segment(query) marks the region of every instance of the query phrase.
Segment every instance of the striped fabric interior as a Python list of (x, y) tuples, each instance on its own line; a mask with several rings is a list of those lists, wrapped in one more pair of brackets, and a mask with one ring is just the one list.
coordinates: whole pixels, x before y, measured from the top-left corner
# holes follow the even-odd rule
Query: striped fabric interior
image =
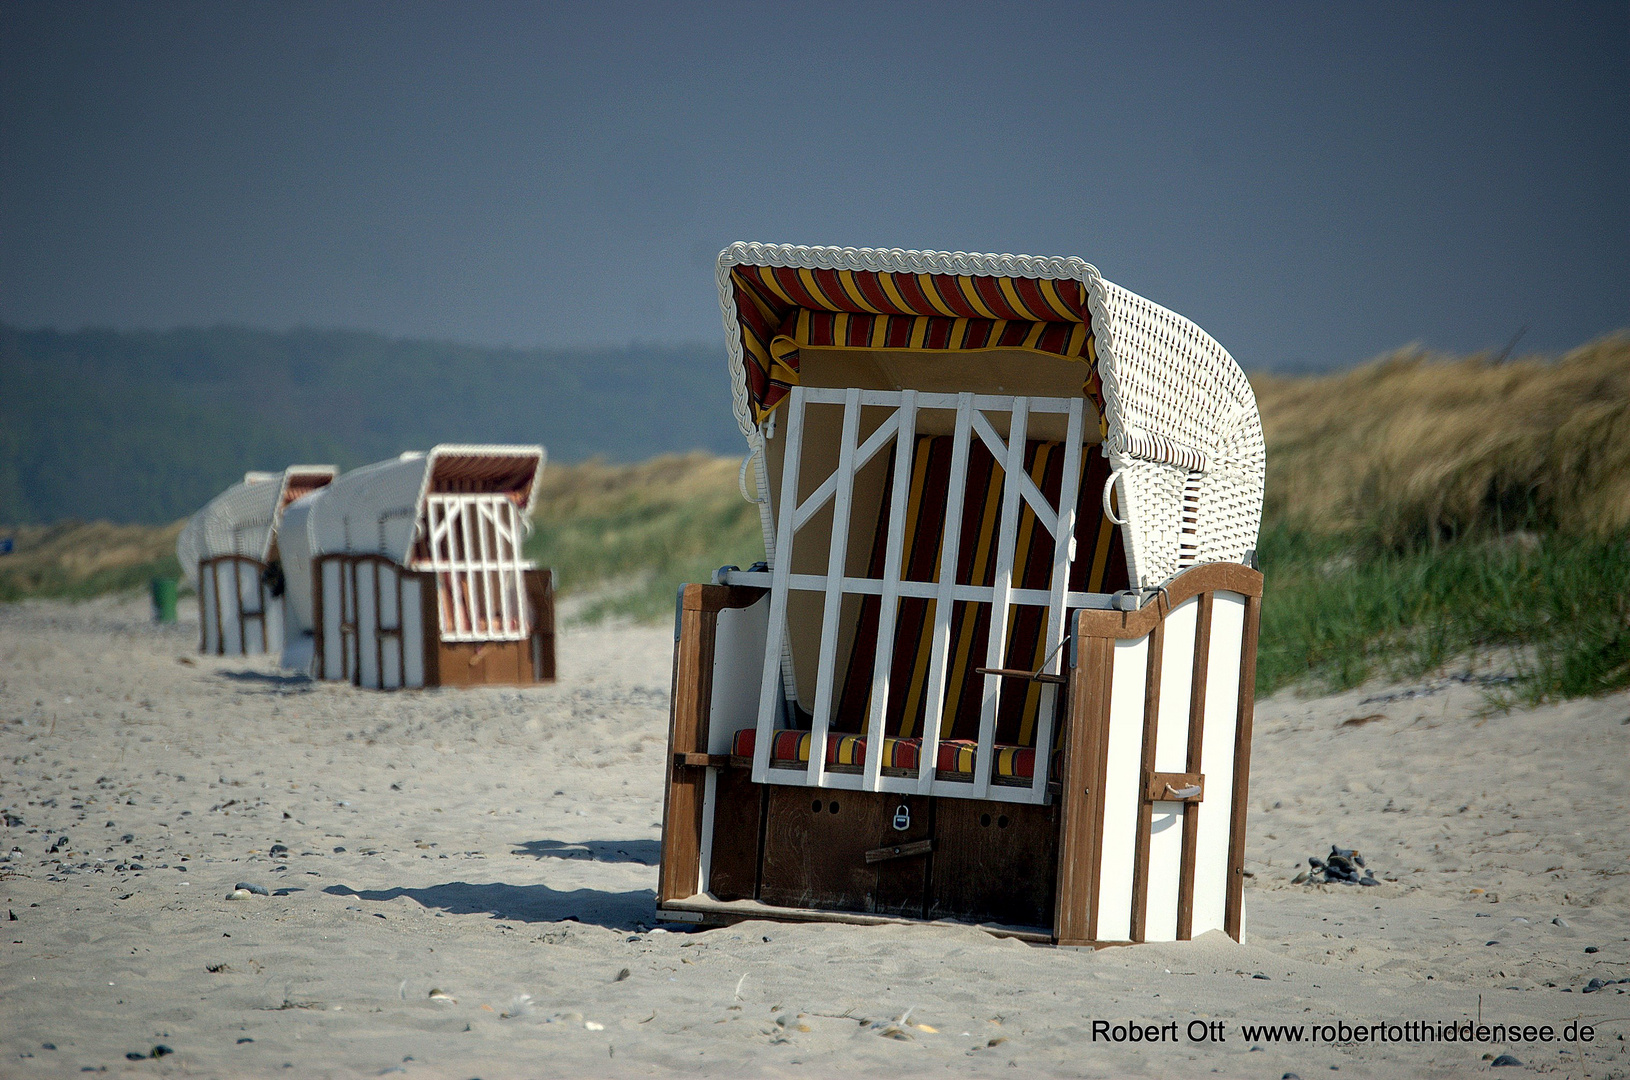
[[(833, 734), (828, 737), (827, 766), (830, 770), (858, 772), (864, 767), (868, 740), (865, 736)], [(881, 769), (886, 773), (915, 775), (919, 767), (922, 743), (919, 738), (884, 738)], [(972, 777), (978, 743), (969, 740), (946, 740), (939, 744), (936, 772)], [(812, 738), (811, 732), (780, 730), (775, 733), (770, 756), (772, 763), (779, 765), (808, 764)], [(1030, 780), (1034, 775), (1034, 748), (996, 745), (996, 779)], [(731, 750), (733, 757), (751, 760), (756, 746), (756, 729), (746, 728), (735, 732)]]
[(1102, 392), (1096, 374), (1094, 345), (1084, 286), (1078, 281), (1017, 278), (828, 270), (741, 265), (732, 270), (732, 285), (746, 363), (747, 384), (761, 422), (799, 381), (799, 348), (833, 347), (875, 350), (1025, 350), (1083, 361), (1088, 367), (1083, 388), (1103, 413)]
[[(903, 579), (937, 581), (953, 444), (951, 436), (919, 436), (908, 495)], [(1068, 587), (1073, 591), (1112, 592), (1128, 587), (1123, 545), (1115, 542), (1114, 525), (1102, 515), (1101, 497), (1110, 466), (1100, 453), (1083, 454), (1076, 527), (1077, 550)], [(985, 664), (988, 642), (989, 604), (959, 601), (952, 612), (946, 700), (940, 723), (941, 740), (977, 740), (983, 679), (975, 670)], [(922, 730), (935, 601), (902, 597), (897, 619), (885, 733), (910, 738)], [(957, 582), (991, 586), (1002, 496), (1002, 471), (982, 441), (970, 443)], [(881, 598), (865, 595), (860, 602), (859, 621), (832, 724), (833, 730), (862, 732), (869, 716)], [(1013, 583), (1020, 588), (1045, 589), (1050, 578), (1053, 538), (1024, 503), (1018, 524)], [(995, 742), (1020, 746), (1033, 744), (1042, 684), (1010, 681), (1005, 686), (997, 717)], [(1041, 666), (1046, 654), (1046, 608), (1025, 606), (1009, 613), (1009, 644), (1002, 667), (1034, 671)], [(1064, 455), (1061, 443), (1030, 441), (1024, 454), (1031, 478), (1046, 497), (1057, 504)], [(883, 577), (890, 509), (885, 501), (875, 533), (867, 576)]]

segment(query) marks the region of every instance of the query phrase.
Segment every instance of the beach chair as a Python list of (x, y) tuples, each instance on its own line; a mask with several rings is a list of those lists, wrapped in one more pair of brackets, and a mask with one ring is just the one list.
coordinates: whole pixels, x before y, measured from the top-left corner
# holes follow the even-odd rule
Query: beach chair
[(285, 515), (285, 570), (293, 603), (284, 663), (308, 670), (316, 677), (378, 689), (474, 685), (526, 685), (555, 679), (554, 603), (551, 572), (525, 559), (522, 549), (545, 456), (539, 446), (470, 446), (445, 444), (347, 472), (324, 490), (291, 505)]
[(277, 533), (286, 507), (298, 498), (331, 482), (338, 470), (332, 465), (296, 465), (279, 472), (248, 472), (242, 481), (219, 494), (190, 519), (177, 539), (177, 557), (188, 580), (198, 594), (200, 618), (200, 652), (212, 655), (258, 655), (280, 647), (283, 636), (284, 589)]
[(743, 494), (760, 504), (767, 562), (682, 589), (679, 600), (658, 904), (662, 918), (714, 923), (750, 918), (831, 921), (956, 920), (1034, 942), (1079, 946), (1186, 939), (1215, 928), (1241, 938), (1244, 827), (1261, 576), (1254, 567), (1264, 468), (1260, 423), (1250, 385), (1227, 352), (1191, 322), (1107, 281), (1081, 259), (736, 243), (719, 256), (718, 275), (736, 417), (752, 451), (742, 469)]

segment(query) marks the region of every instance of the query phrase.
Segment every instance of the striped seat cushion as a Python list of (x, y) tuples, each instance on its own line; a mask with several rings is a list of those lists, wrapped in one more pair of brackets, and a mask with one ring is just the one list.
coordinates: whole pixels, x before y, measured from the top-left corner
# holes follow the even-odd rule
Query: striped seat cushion
[[(776, 730), (771, 746), (771, 765), (808, 764), (812, 735), (809, 731)], [(941, 740), (938, 749), (937, 772), (973, 776), (978, 743), (968, 740)], [(1035, 750), (1029, 747), (997, 745), (995, 779), (1031, 779), (1034, 775)], [(865, 763), (867, 737), (858, 735), (833, 733), (828, 736), (827, 766), (862, 767)], [(922, 741), (916, 738), (885, 738), (881, 768), (915, 772), (920, 766)], [(731, 752), (734, 757), (752, 758), (756, 747), (756, 729), (748, 728), (735, 732)]]

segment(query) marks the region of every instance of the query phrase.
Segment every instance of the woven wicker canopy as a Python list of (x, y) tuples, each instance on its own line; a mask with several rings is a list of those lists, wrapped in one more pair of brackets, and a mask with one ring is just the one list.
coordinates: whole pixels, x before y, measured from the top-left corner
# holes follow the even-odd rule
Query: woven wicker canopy
[[(1128, 523), (1122, 530), (1135, 586), (1156, 588), (1186, 567), (1200, 562), (1253, 560), (1260, 520), (1264, 463), (1260, 422), (1250, 384), (1227, 351), (1191, 321), (1103, 279), (1094, 267), (1078, 258), (736, 243), (720, 253), (717, 276), (738, 424), (761, 463), (765, 426), (791, 387), (805, 381), (806, 360), (813, 351), (852, 351), (873, 356), (910, 355), (932, 366), (935, 356), (964, 358), (955, 371), (977, 372), (976, 357), (987, 355), (1010, 374), (1026, 354), (1055, 367), (1060, 360), (1081, 362), (1080, 392), (1096, 406), (1120, 512)], [(761, 467), (759, 496), (766, 510), (772, 491)], [(990, 392), (975, 375), (964, 374), (967, 391)], [(766, 541), (773, 562), (773, 528), (766, 517)]]

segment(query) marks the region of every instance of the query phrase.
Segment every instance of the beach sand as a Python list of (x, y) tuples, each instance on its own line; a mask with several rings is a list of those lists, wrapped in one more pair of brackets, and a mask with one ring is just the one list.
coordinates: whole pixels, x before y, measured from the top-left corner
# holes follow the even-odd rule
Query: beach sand
[[(109, 600), (0, 606), (0, 906), (0, 1077), (77, 1075), (87, 1068), (131, 1075), (405, 1077), (728, 1075), (809, 1076), (1463, 1076), (1488, 1072), (1500, 1053), (1523, 1062), (1494, 1075), (1630, 1076), (1630, 981), (1583, 993), (1592, 980), (1630, 980), (1630, 695), (1490, 714), (1481, 687), (1448, 679), (1309, 699), (1286, 693), (1258, 702), (1250, 803), (1246, 943), (1221, 938), (1090, 952), (1028, 946), (963, 927), (745, 924), (697, 933), (653, 921), (672, 640), (666, 627), (565, 627), (558, 686), (381, 694), (279, 674), (273, 661), (197, 657), (196, 614), (167, 629), (150, 624), (144, 602)], [(1250, 1040), (1241, 1026), (1465, 1021), (1594, 1027), (1594, 1042), (1511, 1044)], [(1381, 887), (1291, 885), (1300, 863), (1335, 844), (1362, 850)], [(1163, 1026), (1177, 1038), (1120, 1044), (1093, 1037), (1095, 1021)], [(228, 900), (239, 881), (270, 893)]]

